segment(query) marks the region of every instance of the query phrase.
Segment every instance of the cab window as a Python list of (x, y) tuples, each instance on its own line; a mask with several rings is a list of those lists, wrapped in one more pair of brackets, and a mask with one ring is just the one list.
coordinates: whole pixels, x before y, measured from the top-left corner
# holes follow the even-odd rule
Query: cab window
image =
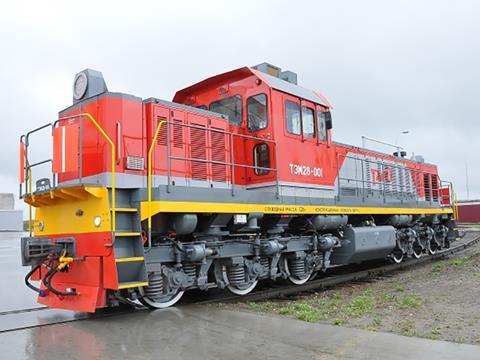
[(240, 126), (242, 121), (242, 99), (240, 95), (233, 95), (235, 96), (228, 97), (211, 103), (208, 110), (215, 112), (228, 116), (230, 124)]
[(268, 119), (267, 98), (266, 94), (258, 94), (247, 99), (247, 126), (249, 130), (258, 130), (265, 129), (268, 124)]
[(287, 132), (295, 135), (299, 135), (301, 134), (300, 111), (300, 107), (298, 103), (291, 101), (287, 100), (285, 103), (285, 107), (286, 121)]
[(320, 141), (326, 141), (327, 136), (326, 121), (326, 113), (325, 113), (321, 111), (317, 111), (317, 121), (318, 133), (318, 137)]
[(303, 106), (302, 109), (302, 123), (303, 135), (304, 137), (313, 138), (315, 137), (315, 128), (314, 111), (313, 109)]
[(265, 143), (261, 143), (254, 146), (253, 150), (254, 164), (254, 173), (257, 175), (265, 175), (269, 173), (270, 163), (270, 156), (269, 145)]

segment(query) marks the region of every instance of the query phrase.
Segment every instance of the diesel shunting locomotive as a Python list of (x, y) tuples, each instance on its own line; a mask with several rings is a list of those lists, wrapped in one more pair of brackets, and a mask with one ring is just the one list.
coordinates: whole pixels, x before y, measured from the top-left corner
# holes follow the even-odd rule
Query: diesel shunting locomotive
[[(448, 246), (455, 237), (455, 202), (452, 184), (440, 180), (436, 166), (417, 158), (408, 160), (401, 150), (392, 155), (332, 141), (331, 106), (323, 95), (298, 85), (296, 74), (266, 63), (251, 67), (245, 67), (214, 76), (178, 91), (171, 102), (154, 98), (143, 99), (129, 94), (109, 92), (101, 72), (87, 69), (74, 76), (73, 104), (60, 112), (57, 120), (29, 132), (20, 138), (20, 197), (31, 207), (30, 235), (21, 239), (23, 265), (32, 267), (25, 279), (27, 286), (38, 293), (38, 302), (49, 307), (91, 312), (123, 302), (139, 302), (151, 308), (163, 308), (173, 305), (190, 289), (224, 288), (237, 295), (246, 295), (263, 279), (288, 280), (294, 284), (302, 284), (332, 267), (384, 258), (399, 264), (404, 258), (426, 256)], [(31, 140), (43, 131), (51, 134), (52, 157), (35, 163), (29, 159), (37, 151)], [(48, 177), (38, 178), (39, 167), (49, 168)]]

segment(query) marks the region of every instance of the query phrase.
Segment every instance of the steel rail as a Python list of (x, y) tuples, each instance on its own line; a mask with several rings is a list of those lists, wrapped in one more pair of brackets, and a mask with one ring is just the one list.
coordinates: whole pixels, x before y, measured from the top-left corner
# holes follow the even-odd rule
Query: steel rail
[[(49, 322), (38, 324), (26, 325), (12, 328), (0, 329), (0, 334), (18, 331), (39, 328), (55, 325), (68, 323), (85, 320), (90, 320), (102, 318), (119, 315), (123, 315), (132, 313), (131, 307), (126, 310), (123, 308), (120, 310), (116, 308), (114, 309), (108, 309), (108, 311), (100, 312), (94, 314), (84, 313), (80, 313), (81, 317), (77, 317)], [(37, 309), (39, 310), (35, 310), (25, 309), (31, 311), (24, 311), (27, 312), (43, 310), (54, 310), (56, 309), (42, 308)], [(15, 315), (15, 312), (10, 313)], [(8, 314), (2, 314), (5, 315), (10, 315)]]
[(4, 311), (0, 312), (0, 316), (10, 315), (17, 314), (26, 313), (44, 310), (48, 309), (48, 307), (44, 306), (40, 307), (30, 308), (23, 309), (19, 309), (7, 311)]
[[(409, 268), (413, 266), (439, 259), (466, 249), (480, 241), (480, 234), (476, 234), (473, 239), (467, 241), (452, 247), (441, 251), (433, 255), (424, 256), (418, 259), (411, 259), (398, 264), (390, 264), (384, 265), (346, 274), (341, 274), (310, 281), (302, 285), (294, 285), (255, 291), (247, 295), (242, 296), (232, 295), (217, 297), (205, 300), (191, 302), (197, 305), (216, 303), (223, 303), (261, 301), (288, 295), (328, 288), (343, 283), (362, 280)], [(19, 327), (0, 330), (0, 334), (5, 333), (42, 327), (84, 320), (92, 320), (112, 316), (130, 314), (136, 311), (151, 311), (140, 306), (135, 309), (130, 308), (125, 311), (114, 308), (106, 311), (93, 314), (84, 314), (84, 317), (53, 321), (48, 323), (27, 325)], [(34, 308), (1, 313), (0, 316), (5, 315), (28, 312), (43, 310), (47, 310), (50, 308)], [(179, 308), (188, 304), (178, 304)]]

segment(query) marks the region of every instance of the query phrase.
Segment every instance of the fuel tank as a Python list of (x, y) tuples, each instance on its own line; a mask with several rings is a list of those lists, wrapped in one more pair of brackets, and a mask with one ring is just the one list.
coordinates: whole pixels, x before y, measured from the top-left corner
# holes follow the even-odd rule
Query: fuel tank
[(335, 248), (331, 256), (331, 263), (336, 265), (354, 263), (359, 263), (363, 261), (375, 259), (384, 259), (396, 247), (396, 229), (392, 226), (369, 226), (367, 227), (350, 227), (344, 230), (344, 237), (341, 241), (341, 247)]

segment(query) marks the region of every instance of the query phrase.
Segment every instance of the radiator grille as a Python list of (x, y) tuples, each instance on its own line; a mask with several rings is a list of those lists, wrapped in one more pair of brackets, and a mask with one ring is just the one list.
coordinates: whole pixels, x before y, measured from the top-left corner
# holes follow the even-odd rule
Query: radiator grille
[(144, 170), (144, 158), (139, 156), (127, 156), (126, 168), (130, 170)]
[[(225, 134), (212, 131), (211, 134), (212, 158), (213, 161), (221, 162), (226, 163), (226, 157), (225, 153), (226, 145)], [(212, 163), (212, 181), (225, 182), (226, 180), (226, 165)], [(212, 128), (216, 130), (222, 130), (218, 129)]]
[[(159, 134), (157, 140), (157, 144), (159, 145), (166, 146), (167, 142), (167, 123), (164, 123), (160, 129)], [(162, 121), (166, 121), (166, 118), (164, 117), (157, 117), (157, 126)]]
[(356, 189), (351, 187), (341, 187), (341, 192), (340, 190), (341, 195), (346, 196), (356, 196)]
[[(206, 130), (202, 129), (195, 128), (191, 128), (190, 131), (191, 157), (193, 159), (206, 160)], [(207, 163), (205, 162), (196, 161), (192, 160), (191, 165), (192, 179), (199, 180), (207, 180)], [(196, 124), (191, 124), (199, 127), (204, 127), (204, 125)]]
[(429, 178), (429, 174), (424, 174), (423, 179), (424, 188), (425, 194), (425, 199), (426, 201), (430, 201), (431, 199), (431, 191)]
[(438, 179), (436, 175), (432, 175), (431, 179), (431, 183), (433, 199), (434, 201), (438, 201)]
[[(184, 127), (180, 125), (173, 124), (171, 129), (173, 129), (173, 146), (176, 148), (183, 148), (183, 135)], [(182, 124), (182, 120), (174, 120), (174, 123)]]

